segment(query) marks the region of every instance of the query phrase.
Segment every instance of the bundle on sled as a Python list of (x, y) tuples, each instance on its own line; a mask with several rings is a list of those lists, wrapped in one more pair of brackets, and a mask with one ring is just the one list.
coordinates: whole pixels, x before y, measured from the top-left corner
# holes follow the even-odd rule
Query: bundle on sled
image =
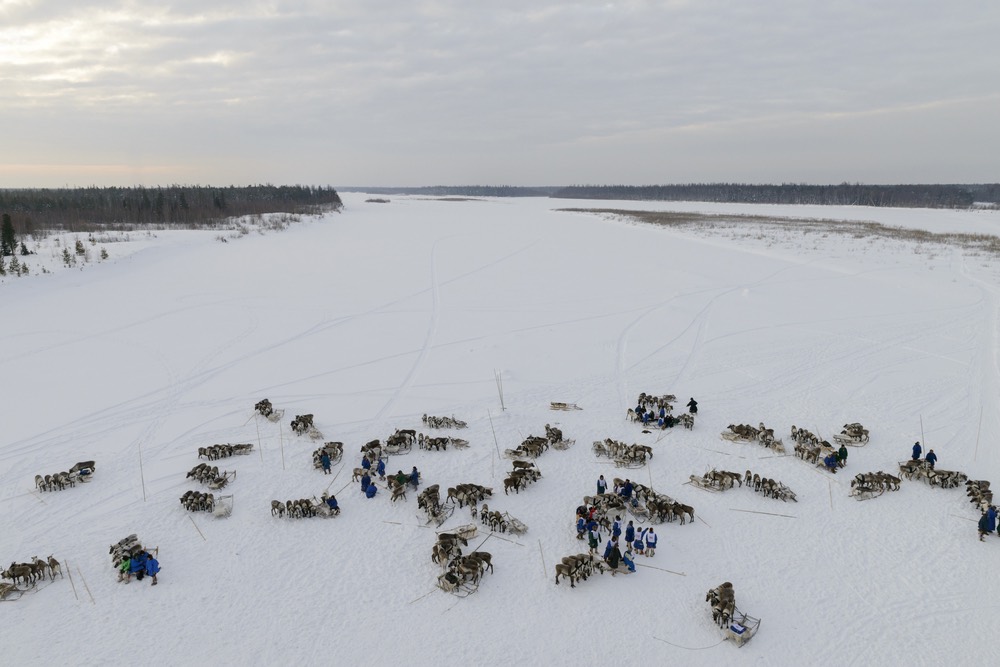
[(550, 409), (555, 410), (567, 411), (574, 410), (583, 410), (576, 403), (558, 402), (550, 402)]
[(724, 491), (732, 488), (737, 484), (742, 487), (742, 481), (743, 477), (738, 473), (728, 471), (712, 469), (701, 476), (693, 475), (689, 476), (689, 483), (696, 487), (711, 491)]

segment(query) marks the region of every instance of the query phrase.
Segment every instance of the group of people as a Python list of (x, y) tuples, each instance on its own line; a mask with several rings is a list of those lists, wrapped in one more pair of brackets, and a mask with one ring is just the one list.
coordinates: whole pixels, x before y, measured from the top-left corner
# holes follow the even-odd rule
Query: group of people
[[(644, 528), (635, 526), (631, 519), (623, 529), (621, 516), (616, 515), (611, 527), (611, 534), (605, 546), (602, 557), (614, 574), (622, 563), (631, 572), (635, 572), (635, 555), (653, 556), (659, 539), (652, 527)], [(580, 505), (577, 509), (577, 539), (586, 539), (591, 554), (596, 554), (602, 539), (599, 523), (596, 518), (596, 507)]]
[[(638, 419), (644, 425), (649, 425), (655, 418), (657, 427), (662, 429), (671, 428), (679, 423), (679, 419), (668, 413), (666, 407), (660, 406), (658, 413), (652, 409), (646, 410), (641, 402), (635, 407), (635, 413)], [(697, 402), (692, 397), (687, 404), (687, 408), (692, 415), (698, 413)]]
[[(932, 448), (928, 450), (924, 460), (928, 467), (933, 470), (937, 460), (937, 457)], [(919, 441), (914, 443), (912, 450), (912, 461), (919, 461), (921, 456), (922, 449)]]
[(157, 575), (160, 570), (159, 563), (157, 559), (147, 551), (144, 550), (130, 557), (127, 557), (120, 563), (118, 581), (123, 581), (129, 583), (133, 574), (135, 575), (136, 579), (141, 581), (146, 575), (151, 576), (151, 585), (157, 585)]
[(840, 448), (836, 451), (823, 458), (823, 462), (827, 469), (833, 473), (837, 472), (838, 468), (842, 468), (846, 466), (846, 462), (848, 457), (848, 451), (846, 445), (841, 444)]
[[(365, 457), (362, 463), (362, 467), (365, 471), (361, 478), (361, 487), (362, 491), (368, 499), (375, 497), (378, 490), (371, 477), (371, 462)], [(411, 472), (407, 475), (400, 470), (392, 478), (400, 485), (410, 484), (417, 490), (419, 483), (419, 473), (416, 466), (413, 466)], [(381, 456), (377, 462), (375, 471), (380, 480), (385, 480), (385, 464)], [(368, 466), (363, 465), (367, 460)]]

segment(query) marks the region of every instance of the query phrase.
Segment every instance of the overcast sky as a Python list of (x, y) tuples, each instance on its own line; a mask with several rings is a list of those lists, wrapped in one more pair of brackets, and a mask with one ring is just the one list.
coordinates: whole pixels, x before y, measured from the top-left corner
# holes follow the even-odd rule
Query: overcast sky
[(995, 0), (689, 0), (605, 2), (362, 0), (183, 0), (0, 0), (0, 187), (250, 183), (356, 185), (507, 184), (511, 185), (646, 184), (720, 181), (825, 183), (1000, 182), (1000, 4)]

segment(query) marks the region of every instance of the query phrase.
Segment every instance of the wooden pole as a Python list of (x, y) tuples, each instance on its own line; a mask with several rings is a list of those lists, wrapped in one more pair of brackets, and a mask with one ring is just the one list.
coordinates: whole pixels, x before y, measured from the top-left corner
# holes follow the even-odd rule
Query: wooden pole
[(261, 462), (263, 465), (262, 448), (260, 433), (259, 428), (259, 424), (255, 419), (255, 426), (257, 431), (258, 443), (258, 450)]
[(141, 442), (138, 444), (139, 458), (140, 473), (143, 495), (143, 499), (146, 503), (146, 493), (144, 481), (144, 476), (142, 460), (141, 447)]
[(96, 604), (92, 594), (78, 565), (77, 569), (82, 581), (85, 588), (92, 603), (92, 604)]
[(544, 554), (542, 548), (541, 541), (539, 538), (538, 542), (539, 550), (542, 561), (543, 567), (543, 576), (547, 576), (547, 567), (545, 563)]
[(285, 465), (283, 445), (283, 430), (279, 421), (279, 440), (281, 452), (282, 467), (285, 471)]
[(927, 443), (924, 435), (924, 431), (922, 421), (922, 414), (920, 417), (921, 439), (921, 443), (926, 450), (927, 446)]
[(981, 403), (981, 409), (978, 427), (977, 428), (977, 437), (974, 455), (974, 461), (977, 461), (978, 450), (981, 432), (981, 426), (983, 414), (983, 407)]
[(189, 518), (201, 537), (202, 537), (203, 541), (207, 541), (207, 540), (200, 529), (194, 521), (190, 514), (188, 514), (188, 518)]
[(75, 599), (79, 602), (79, 599), (72, 576), (71, 568), (67, 560), (64, 564), (67, 572), (69, 576), (71, 582), (71, 586), (73, 590)]
[(496, 437), (495, 430), (493, 425), (491, 413), (488, 408), (488, 413), (489, 419), (491, 426), (491, 430), (493, 434), (497, 454), (499, 459), (501, 457), (498, 442)]

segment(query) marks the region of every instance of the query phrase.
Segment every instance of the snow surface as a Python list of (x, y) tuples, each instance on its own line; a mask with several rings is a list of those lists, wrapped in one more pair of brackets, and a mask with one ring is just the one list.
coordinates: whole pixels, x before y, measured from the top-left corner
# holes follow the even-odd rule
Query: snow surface
[[(397, 197), (382, 205), (348, 192), (344, 212), (223, 244), (211, 232), (162, 232), (136, 252), (79, 269), (4, 281), (0, 400), (5, 418), (0, 451), (1, 563), (55, 555), (73, 574), (0, 606), (4, 664), (515, 664), (741, 664), (806, 665), (972, 664), (990, 657), (1000, 583), (993, 575), (1000, 539), (976, 540), (976, 514), (963, 493), (905, 481), (900, 491), (861, 503), (847, 495), (857, 472), (894, 471), (918, 439), (939, 453), (938, 467), (996, 481), (1000, 472), (999, 261), (955, 248), (844, 236), (680, 231), (555, 209), (571, 206), (718, 211), (713, 205), (520, 199), (452, 201)], [(530, 526), (523, 537), (478, 535), (470, 544), (492, 553), (496, 571), (464, 600), (435, 589), (434, 532), (418, 515), (414, 496), (393, 505), (384, 491), (367, 501), (350, 478), (361, 444), (403, 428), (424, 429), (423, 413), (464, 418), (470, 448), (390, 457), (389, 471), (419, 466), (426, 485), (472, 482), (495, 487), (491, 508), (509, 512)], [(694, 525), (657, 525), (661, 547), (634, 575), (594, 577), (574, 588), (553, 582), (553, 563), (585, 548), (575, 537), (572, 512), (600, 475), (631, 477), (696, 508)], [(869, 445), (851, 450), (847, 469), (834, 476), (756, 445), (728, 443), (718, 436), (729, 423), (762, 421), (786, 439), (792, 423), (829, 437), (847, 422), (861, 421), (873, 434)], [(227, 520), (183, 511), (178, 503), (198, 447), (223, 442), (253, 442), (252, 455), (217, 461), (220, 468), (236, 469), (234, 513)], [(825, 208), (814, 214), (943, 231), (996, 232), (999, 213)], [(539, 458), (544, 478), (517, 496), (500, 493), (509, 461), (497, 455), (548, 424), (558, 425), (577, 445)], [(700, 400), (696, 429), (645, 433), (624, 418), (640, 391)], [(711, 620), (704, 593), (725, 580), (734, 583), (738, 607), (763, 619), (758, 635), (742, 649), (726, 641)], [(774, 477), (797, 491), (799, 503), (782, 503), (739, 488), (716, 495), (683, 483), (713, 467)], [(133, 532), (160, 553), (160, 585), (116, 583), (107, 546)], [(289, 435), (290, 417), (311, 412), (326, 439), (344, 441), (348, 452), (331, 477), (311, 468), (312, 441)], [(592, 455), (590, 442), (609, 437), (653, 446), (656, 455), (645, 469), (617, 469)], [(276, 519), (269, 502), (318, 495), (334, 491), (344, 510), (338, 519)], [(93, 482), (60, 492), (33, 492), (33, 478), (91, 458), (98, 462)], [(265, 396), (286, 412), (280, 426), (253, 416), (252, 405)], [(743, 207), (725, 209), (800, 217), (802, 207)], [(581, 411), (551, 412), (549, 401), (576, 402)], [(442, 529), (470, 521), (460, 509)], [(505, 411), (494, 375), (501, 372)]]

